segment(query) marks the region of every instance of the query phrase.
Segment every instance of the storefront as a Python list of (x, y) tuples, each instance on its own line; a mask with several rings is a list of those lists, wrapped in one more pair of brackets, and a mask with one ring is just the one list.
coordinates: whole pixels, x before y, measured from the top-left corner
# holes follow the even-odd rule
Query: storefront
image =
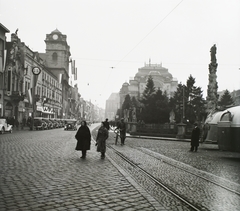
[(55, 118), (55, 116), (54, 109), (52, 107), (46, 106), (37, 106), (36, 112), (37, 110), (37, 113), (38, 111), (37, 116), (40, 116), (46, 118)]
[(7, 117), (12, 117), (13, 115), (13, 107), (12, 103), (8, 102), (7, 102), (5, 106), (5, 111), (4, 116)]

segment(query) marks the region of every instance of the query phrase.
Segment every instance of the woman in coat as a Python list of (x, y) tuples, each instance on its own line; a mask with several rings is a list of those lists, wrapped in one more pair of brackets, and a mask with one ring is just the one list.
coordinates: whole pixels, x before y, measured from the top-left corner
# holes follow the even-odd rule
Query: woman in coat
[(101, 152), (101, 158), (104, 158), (105, 157), (106, 147), (106, 140), (108, 137), (108, 131), (103, 121), (101, 124), (101, 126), (98, 131), (97, 137), (96, 138), (97, 152)]
[(77, 140), (77, 144), (75, 150), (80, 151), (82, 151), (82, 155), (81, 158), (85, 158), (86, 156), (86, 151), (89, 150), (90, 150), (91, 138), (91, 134), (86, 122), (87, 121), (83, 121), (82, 120), (81, 125), (76, 134), (75, 137)]

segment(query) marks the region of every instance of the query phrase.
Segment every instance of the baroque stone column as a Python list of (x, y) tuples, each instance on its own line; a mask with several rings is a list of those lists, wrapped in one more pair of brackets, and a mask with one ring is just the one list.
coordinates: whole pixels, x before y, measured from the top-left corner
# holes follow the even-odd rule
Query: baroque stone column
[(208, 113), (215, 110), (217, 108), (218, 96), (217, 92), (218, 90), (217, 75), (216, 75), (218, 63), (217, 65), (216, 52), (217, 49), (215, 44), (211, 47), (210, 52), (211, 58), (211, 62), (209, 65), (209, 81), (207, 93), (207, 111)]

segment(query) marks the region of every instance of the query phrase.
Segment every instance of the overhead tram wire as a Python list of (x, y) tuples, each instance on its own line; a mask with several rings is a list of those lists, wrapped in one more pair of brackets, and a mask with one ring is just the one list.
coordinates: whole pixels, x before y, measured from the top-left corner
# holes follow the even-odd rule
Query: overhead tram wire
[(103, 90), (104, 90), (107, 83), (109, 79), (112, 72), (113, 68), (117, 68), (115, 67), (124, 60), (137, 46), (151, 34), (165, 19), (180, 5), (184, 0), (180, 1), (166, 16), (164, 16), (162, 20), (151, 30), (134, 46), (122, 59), (118, 61), (114, 67), (110, 67), (111, 69), (110, 73), (109, 74), (105, 84), (103, 88)]

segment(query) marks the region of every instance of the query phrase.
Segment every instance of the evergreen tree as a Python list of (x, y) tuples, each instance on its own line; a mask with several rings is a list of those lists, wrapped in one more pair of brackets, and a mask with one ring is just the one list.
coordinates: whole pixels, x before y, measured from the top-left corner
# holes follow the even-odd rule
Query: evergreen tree
[(169, 108), (174, 111), (175, 115), (175, 121), (177, 122), (181, 122), (183, 115), (183, 86), (180, 82), (180, 84), (178, 84), (177, 89), (174, 93), (174, 95), (169, 101)]
[(227, 90), (225, 90), (225, 91), (221, 98), (220, 97), (220, 102), (219, 100), (218, 104), (222, 109), (224, 109), (234, 104), (234, 101), (229, 91)]
[(145, 105), (150, 104), (148, 103), (152, 100), (151, 99), (155, 92), (155, 89), (153, 80), (151, 76), (149, 76), (145, 89), (143, 93), (141, 102)]
[(182, 83), (178, 84), (177, 90), (174, 94), (174, 97), (170, 99), (169, 107), (175, 112), (175, 116), (176, 122), (180, 122), (182, 119), (186, 124), (187, 119), (190, 123), (194, 123), (195, 121), (202, 120), (202, 119), (205, 115), (205, 101), (204, 101), (202, 92), (203, 92), (200, 87), (198, 87), (194, 86), (195, 82), (195, 79), (190, 75), (187, 81), (186, 86), (181, 84)]
[(135, 96), (133, 96), (131, 100), (132, 102), (132, 107), (135, 108), (136, 108), (136, 115), (137, 121), (140, 120), (142, 120), (141, 113), (142, 113), (142, 109), (143, 105), (137, 100)]
[(132, 104), (130, 95), (128, 93), (125, 97), (125, 99), (122, 105), (122, 115), (124, 118), (124, 112), (126, 113), (125, 116), (126, 114), (129, 118), (130, 114), (130, 112), (129, 114), (131, 107), (132, 109)]
[(142, 99), (140, 101), (143, 105), (142, 116), (143, 120), (147, 123), (152, 123), (153, 121), (154, 112), (155, 106), (154, 99), (155, 89), (153, 80), (151, 76), (149, 76), (145, 89), (143, 93)]
[(169, 121), (169, 117), (170, 109), (168, 105), (169, 101), (165, 91), (164, 95), (160, 89), (159, 88), (154, 96), (155, 105), (153, 119), (153, 123), (165, 123)]
[(190, 75), (187, 81), (187, 83), (185, 95), (185, 118), (191, 122), (192, 124), (196, 121), (198, 121), (202, 120), (203, 116), (203, 115), (205, 112), (205, 106), (204, 108), (205, 101), (204, 101), (202, 92), (203, 92), (200, 87), (198, 87), (194, 86), (195, 82), (195, 78), (192, 77), (192, 75)]
[(128, 93), (125, 97), (125, 99), (122, 105), (122, 110), (129, 109), (130, 109), (132, 105), (131, 98), (129, 94)]

